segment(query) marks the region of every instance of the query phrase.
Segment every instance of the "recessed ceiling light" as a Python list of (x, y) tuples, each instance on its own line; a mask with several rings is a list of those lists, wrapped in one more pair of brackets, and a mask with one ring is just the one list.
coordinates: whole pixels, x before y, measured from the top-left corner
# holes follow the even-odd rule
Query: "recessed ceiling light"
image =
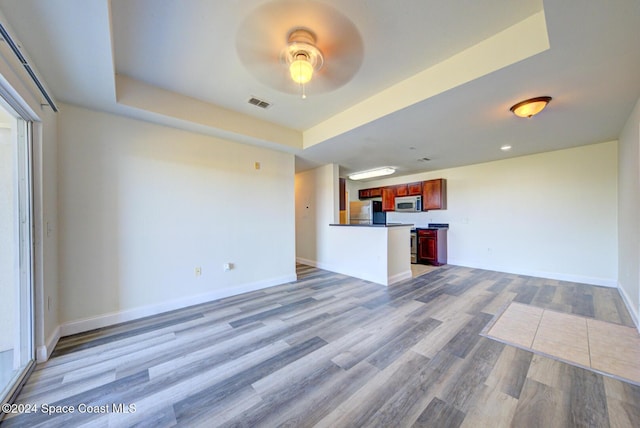
[(347, 177), (352, 180), (360, 180), (370, 178), (389, 175), (394, 173), (396, 169), (389, 167), (384, 167), (380, 168), (351, 174)]
[(507, 144), (503, 145), (499, 148), (503, 151), (508, 151), (512, 149), (512, 146), (510, 145)]

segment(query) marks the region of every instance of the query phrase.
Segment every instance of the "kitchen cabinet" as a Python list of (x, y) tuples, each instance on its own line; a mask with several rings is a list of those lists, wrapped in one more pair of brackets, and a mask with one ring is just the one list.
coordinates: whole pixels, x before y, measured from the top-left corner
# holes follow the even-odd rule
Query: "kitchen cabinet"
[(364, 199), (377, 197), (381, 197), (382, 195), (382, 189), (383, 188), (380, 187), (376, 188), (360, 189), (358, 192), (358, 198), (360, 199)]
[(402, 184), (394, 186), (395, 196), (408, 196), (408, 185), (406, 184)]
[(383, 211), (393, 211), (395, 208), (394, 199), (397, 195), (398, 197), (411, 196), (422, 196), (422, 211), (446, 209), (446, 179), (435, 179), (422, 182), (417, 182), (407, 183), (390, 186), (362, 189), (359, 190), (358, 199), (365, 199), (382, 197), (383, 207)]
[(422, 182), (416, 182), (412, 183), (407, 183), (407, 188), (408, 196), (418, 196), (422, 194)]
[(435, 179), (422, 182), (422, 210), (425, 211), (431, 210), (446, 209), (446, 179)]
[(391, 211), (395, 211), (395, 192), (393, 187), (385, 187), (381, 189), (382, 199), (382, 212)]
[(382, 195), (382, 188), (378, 187), (379, 188), (371, 188), (370, 191), (370, 197), (381, 197)]
[(417, 237), (417, 259), (418, 263), (429, 264), (439, 266), (447, 263), (447, 228), (439, 228), (437, 229), (416, 229)]

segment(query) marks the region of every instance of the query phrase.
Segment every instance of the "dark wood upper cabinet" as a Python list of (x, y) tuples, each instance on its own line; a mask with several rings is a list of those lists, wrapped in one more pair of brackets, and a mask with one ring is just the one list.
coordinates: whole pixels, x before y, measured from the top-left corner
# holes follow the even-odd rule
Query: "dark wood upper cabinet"
[(358, 193), (359, 200), (360, 199), (365, 199), (370, 197), (370, 189), (360, 189)]
[(370, 197), (381, 197), (382, 195), (382, 188), (380, 187), (376, 188), (374, 188), (370, 189)]
[(410, 196), (418, 196), (422, 194), (422, 182), (413, 182), (415, 183), (411, 183), (407, 184), (408, 194)]
[(394, 186), (395, 194), (395, 196), (408, 196), (408, 185), (406, 184), (402, 184)]
[(422, 211), (433, 210), (446, 209), (446, 179), (435, 179), (422, 182)]
[(381, 189), (382, 199), (382, 211), (395, 211), (395, 193), (393, 187), (385, 187)]
[(382, 189), (383, 188), (380, 187), (376, 188), (360, 189), (358, 193), (358, 198), (360, 199), (364, 199), (377, 197), (381, 197), (382, 195)]
[(377, 198), (382, 196), (382, 207), (383, 211), (395, 211), (395, 197), (410, 196), (417, 196), (422, 195), (422, 211), (446, 209), (446, 179), (435, 179), (422, 182), (415, 182), (390, 186), (372, 188), (364, 189), (360, 189), (358, 195), (359, 199)]

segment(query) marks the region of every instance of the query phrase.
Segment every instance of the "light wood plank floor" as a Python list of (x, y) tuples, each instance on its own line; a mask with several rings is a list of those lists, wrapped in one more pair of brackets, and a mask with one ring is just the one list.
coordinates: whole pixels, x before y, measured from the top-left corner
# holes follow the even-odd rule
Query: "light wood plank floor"
[[(4, 421), (5, 427), (139, 426), (308, 427), (460, 427), (640, 427), (640, 387), (493, 340), (478, 334), (510, 301), (630, 326), (631, 320), (617, 290), (453, 266), (449, 266), (387, 288), (361, 280), (301, 265), (297, 282), (237, 296), (149, 318), (62, 339), (49, 362), (38, 366), (18, 398), (17, 402), (73, 406), (76, 412), (50, 416), (40, 412), (14, 416)], [(109, 414), (79, 413), (83, 405), (108, 406)], [(117, 405), (135, 405), (135, 413), (118, 413)]]

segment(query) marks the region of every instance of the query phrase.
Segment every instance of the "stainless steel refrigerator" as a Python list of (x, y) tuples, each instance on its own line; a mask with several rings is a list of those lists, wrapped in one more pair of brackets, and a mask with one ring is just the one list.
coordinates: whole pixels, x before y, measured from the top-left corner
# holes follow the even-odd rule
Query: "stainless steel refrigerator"
[(381, 201), (352, 201), (349, 206), (350, 210), (349, 224), (386, 224), (386, 212), (382, 212), (382, 205)]

